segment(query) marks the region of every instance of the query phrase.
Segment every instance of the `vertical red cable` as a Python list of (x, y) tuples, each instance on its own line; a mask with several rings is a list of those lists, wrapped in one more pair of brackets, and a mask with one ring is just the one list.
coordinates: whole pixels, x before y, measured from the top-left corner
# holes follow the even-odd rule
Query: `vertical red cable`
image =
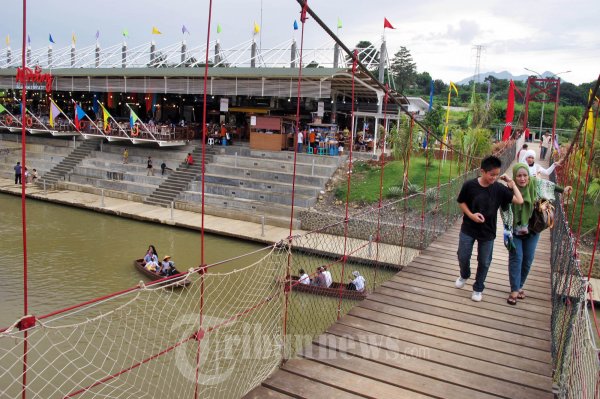
[[(21, 179), (21, 198), (22, 220), (23, 259), (23, 271), (24, 315), (29, 315), (28, 302), (28, 279), (27, 256), (27, 235), (26, 212), (26, 188), (24, 176), (24, 172), (26, 164), (26, 90), (26, 35), (27, 28), (26, 21), (27, 1), (23, 0), (22, 42), (22, 65), (24, 76), (22, 84), (22, 97), (21, 95), (22, 107), (21, 113), (22, 121), (22, 130)], [(27, 369), (28, 333), (26, 329), (24, 331), (23, 356), (22, 398), (26, 399), (27, 377)]]
[(301, 16), (300, 18), (302, 26), (301, 33), (301, 38), (298, 67), (299, 66), (297, 89), (297, 102), (296, 111), (295, 130), (293, 131), (294, 161), (293, 168), (291, 204), (289, 230), (288, 243), (288, 251), (286, 277), (284, 288), (285, 299), (284, 303), (283, 326), (283, 351), (285, 351), (286, 344), (289, 298), (291, 287), (291, 254), (293, 239), (293, 226), (295, 198), (295, 188), (297, 165), (298, 144), (297, 142), (300, 129), (300, 114), (301, 92), (302, 71), (303, 51), (304, 33), (308, 7), (307, 0), (301, 4)]
[[(383, 187), (384, 170), (386, 162), (385, 161), (385, 151), (384, 151), (386, 139), (387, 129), (387, 109), (389, 92), (389, 88), (386, 83), (386, 89), (384, 97), (384, 101), (383, 124), (384, 129), (383, 134), (381, 138), (382, 142), (382, 152), (380, 160), (381, 169), (380, 174), (379, 200), (378, 207), (377, 224), (375, 242), (376, 247), (375, 256), (376, 264), (374, 276), (373, 281), (373, 288), (374, 290), (377, 278), (377, 273), (379, 269), (379, 262), (378, 262), (380, 234), (380, 227), (382, 203)], [(374, 129), (378, 129), (377, 125)]]
[(197, 399), (199, 394), (199, 382), (200, 356), (202, 336), (203, 310), (204, 300), (205, 278), (206, 269), (205, 256), (204, 226), (205, 222), (205, 160), (207, 136), (207, 125), (206, 121), (207, 113), (207, 87), (209, 59), (211, 21), (212, 15), (212, 0), (209, 0), (208, 18), (206, 44), (205, 59), (205, 66), (203, 84), (203, 98), (202, 143), (201, 176), (201, 190), (202, 194), (201, 203), (201, 242), (200, 297), (199, 322), (198, 331), (198, 345), (196, 357), (195, 384), (194, 397)]
[(347, 188), (345, 209), (344, 232), (344, 246), (343, 255), (341, 276), (340, 280), (339, 297), (337, 312), (337, 319), (341, 318), (342, 293), (345, 275), (345, 268), (347, 260), (347, 241), (349, 217), (349, 199), (351, 190), (352, 162), (354, 139), (355, 102), (355, 77), (357, 66), (358, 54), (357, 50), (354, 50), (353, 55), (352, 75), (351, 106), (351, 135), (348, 166), (347, 179)]

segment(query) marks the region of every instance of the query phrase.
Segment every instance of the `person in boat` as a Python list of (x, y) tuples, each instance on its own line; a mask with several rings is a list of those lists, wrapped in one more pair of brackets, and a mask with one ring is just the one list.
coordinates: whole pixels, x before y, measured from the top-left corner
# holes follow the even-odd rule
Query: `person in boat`
[(145, 269), (154, 273), (158, 271), (160, 267), (159, 268), (158, 262), (154, 260), (154, 258), (153, 257), (150, 261), (145, 264)]
[(310, 277), (308, 275), (305, 271), (304, 269), (300, 269), (299, 272), (299, 280), (300, 284), (310, 285), (311, 283)]
[(363, 276), (357, 271), (353, 271), (352, 274), (353, 277), (351, 277), (352, 281), (347, 285), (347, 290), (357, 291), (360, 292), (364, 292), (365, 288), (366, 282)]
[(325, 284), (327, 288), (331, 287), (331, 286), (333, 282), (331, 273), (332, 272), (328, 271), (326, 264), (322, 266), (323, 271), (324, 272), (322, 272), (325, 277)]
[(170, 276), (176, 274), (177, 274), (174, 264), (175, 263), (171, 261), (171, 257), (167, 255), (163, 258), (161, 265), (160, 274), (164, 276)]
[(317, 267), (314, 279), (313, 278), (312, 284), (313, 286), (322, 287), (326, 287), (326, 283), (325, 276), (323, 273), (323, 267), (319, 266), (321, 267)]
[(157, 264), (158, 264), (158, 257), (157, 252), (154, 246), (155, 245), (149, 245), (148, 250), (145, 256), (144, 257), (144, 262), (145, 264), (150, 262), (153, 261)]

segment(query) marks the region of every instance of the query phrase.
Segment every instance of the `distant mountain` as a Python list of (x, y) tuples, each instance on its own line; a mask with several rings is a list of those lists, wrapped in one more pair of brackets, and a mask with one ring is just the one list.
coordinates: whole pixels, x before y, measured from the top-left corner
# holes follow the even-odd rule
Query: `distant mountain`
[[(511, 79), (515, 81), (526, 81), (530, 75), (527, 74), (515, 76), (510, 73), (511, 72), (505, 71), (500, 72), (484, 72), (480, 73), (479, 78), (480, 82), (482, 82), (490, 75), (498, 79), (502, 79), (509, 80)], [(474, 76), (468, 77), (456, 83), (462, 85), (467, 84), (471, 81), (475, 80), (477, 76), (472, 75)], [(551, 77), (555, 75), (552, 72), (546, 71), (541, 75), (544, 77)]]

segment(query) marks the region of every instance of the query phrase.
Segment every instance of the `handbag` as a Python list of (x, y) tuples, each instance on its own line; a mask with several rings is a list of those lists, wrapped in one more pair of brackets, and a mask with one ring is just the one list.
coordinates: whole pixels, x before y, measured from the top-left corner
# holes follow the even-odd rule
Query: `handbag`
[(529, 231), (535, 233), (539, 233), (548, 228), (552, 228), (554, 224), (554, 207), (549, 200), (545, 199), (540, 199), (535, 202), (533, 212), (528, 224)]

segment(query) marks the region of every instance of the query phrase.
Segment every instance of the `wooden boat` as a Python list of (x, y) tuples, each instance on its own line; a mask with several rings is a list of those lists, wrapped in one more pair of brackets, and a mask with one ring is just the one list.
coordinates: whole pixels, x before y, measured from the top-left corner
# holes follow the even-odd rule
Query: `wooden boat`
[(345, 299), (358, 300), (362, 300), (366, 298), (366, 292), (361, 292), (347, 289), (345, 285), (334, 281), (330, 287), (322, 287), (311, 285), (298, 283), (299, 276), (292, 276), (292, 290), (298, 292), (302, 292), (325, 296), (339, 298), (340, 296), (340, 285), (341, 287), (341, 297)]
[[(165, 278), (166, 277), (161, 275), (157, 272), (153, 272), (145, 268), (145, 263), (143, 259), (136, 259), (133, 263), (135, 268), (137, 269), (147, 277), (153, 281)], [(173, 284), (173, 287), (182, 287), (191, 284), (191, 281), (187, 279), (182, 279)], [(165, 281), (163, 284), (167, 285), (172, 284), (170, 281)]]

